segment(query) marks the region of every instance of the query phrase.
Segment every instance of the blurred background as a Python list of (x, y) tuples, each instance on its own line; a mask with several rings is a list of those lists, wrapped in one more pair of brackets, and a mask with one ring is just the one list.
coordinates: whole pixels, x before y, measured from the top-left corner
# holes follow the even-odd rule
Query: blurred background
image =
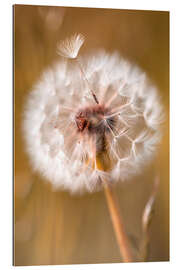
[(169, 12), (107, 9), (56, 7), (20, 5), (14, 5), (14, 126), (15, 130), (14, 137), (14, 261), (15, 266), (28, 265), (98, 263), (107, 263), (122, 262), (119, 252), (105, 199), (103, 192), (78, 196), (73, 196), (66, 192), (59, 191), (54, 192), (49, 184), (44, 181), (40, 176), (33, 173), (26, 154), (21, 128), (24, 103), (27, 95), (43, 70), (57, 60), (56, 47), (58, 41), (76, 32), (81, 33), (86, 37), (86, 41), (81, 50), (82, 54), (89, 53), (92, 49), (103, 48), (110, 52), (116, 50), (124, 57), (137, 64), (146, 72), (159, 89), (166, 112), (166, 121), (164, 125), (164, 135), (154, 163), (150, 165), (131, 181), (120, 183), (116, 189), (126, 229), (135, 251), (142, 237), (141, 219), (143, 210), (153, 188), (154, 173), (159, 173), (160, 183), (155, 205), (155, 210), (150, 229), (150, 244), (149, 261), (169, 261)]

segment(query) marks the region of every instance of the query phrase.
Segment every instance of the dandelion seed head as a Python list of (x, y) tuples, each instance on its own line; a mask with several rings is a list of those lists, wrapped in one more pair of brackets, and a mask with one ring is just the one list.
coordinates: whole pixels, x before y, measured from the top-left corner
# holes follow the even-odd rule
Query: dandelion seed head
[[(117, 53), (109, 54), (101, 50), (81, 58), (81, 65), (86, 78), (84, 79), (82, 72), (72, 64), (68, 66), (66, 60), (60, 60), (51, 68), (45, 71), (41, 78), (29, 95), (25, 107), (23, 126), (23, 132), (26, 144), (26, 148), (34, 170), (40, 172), (43, 177), (52, 183), (54, 189), (63, 189), (75, 193), (87, 191), (92, 192), (102, 189), (104, 178), (112, 183), (128, 179), (133, 175), (139, 172), (145, 164), (152, 160), (161, 138), (161, 124), (163, 120), (163, 109), (156, 88), (150, 84), (144, 72), (124, 59)], [(70, 39), (64, 41), (59, 48), (61, 55), (72, 58), (77, 57), (78, 52), (84, 40), (79, 34)], [(111, 166), (108, 171), (104, 172), (98, 169), (95, 162), (97, 153), (107, 152)]]

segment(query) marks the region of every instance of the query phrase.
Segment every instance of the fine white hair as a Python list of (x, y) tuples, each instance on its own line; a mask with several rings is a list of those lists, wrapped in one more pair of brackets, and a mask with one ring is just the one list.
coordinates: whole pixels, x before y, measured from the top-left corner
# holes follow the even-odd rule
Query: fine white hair
[(75, 33), (74, 35), (73, 35), (69, 38), (67, 38), (58, 44), (57, 49), (57, 53), (62, 56), (66, 58), (76, 58), (82, 45), (83, 45), (85, 39), (83, 35)]
[[(123, 59), (118, 53), (109, 54), (102, 50), (81, 58), (81, 65), (87, 80), (84, 80), (81, 72), (76, 64), (70, 65), (66, 59), (60, 60), (49, 69), (44, 72), (41, 78), (30, 93), (25, 104), (25, 108), (23, 126), (23, 132), (25, 139), (27, 152), (30, 157), (33, 169), (39, 172), (46, 179), (51, 182), (54, 188), (67, 190), (73, 193), (79, 193), (85, 191), (94, 192), (92, 191), (100, 190), (103, 185), (103, 179), (113, 182), (129, 179), (131, 175), (139, 172), (144, 164), (148, 162), (153, 158), (156, 148), (160, 141), (161, 137), (161, 127), (163, 111), (159, 96), (155, 87), (148, 80), (145, 73), (136, 66)], [(89, 91), (89, 84), (100, 102), (111, 108), (111, 113), (106, 115), (104, 121), (107, 121), (109, 117), (115, 116), (117, 122), (115, 128), (108, 126), (109, 130), (107, 137), (108, 151), (113, 165), (110, 171), (105, 172), (93, 167), (91, 163), (84, 162), (85, 160), (93, 158), (93, 139), (86, 134), (84, 135), (77, 133), (77, 126), (75, 120), (75, 116), (78, 110), (95, 103)], [(76, 57), (80, 47), (76, 46), (76, 52), (70, 57)], [(71, 53), (64, 50), (63, 54), (67, 55)]]

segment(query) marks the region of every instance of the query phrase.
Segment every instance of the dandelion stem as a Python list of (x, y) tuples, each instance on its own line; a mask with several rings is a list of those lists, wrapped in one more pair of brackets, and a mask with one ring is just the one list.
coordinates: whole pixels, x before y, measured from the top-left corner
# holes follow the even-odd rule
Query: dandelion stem
[(112, 189), (109, 185), (104, 186), (105, 194), (111, 217), (115, 232), (116, 236), (120, 251), (121, 254), (124, 262), (131, 262), (132, 260), (131, 251), (130, 253), (129, 245), (123, 222), (122, 221), (122, 217), (120, 213), (116, 198), (115, 194)]
[[(133, 260), (131, 252), (129, 245), (129, 242), (122, 219), (122, 218), (118, 205), (118, 203), (116, 195), (112, 188), (107, 182), (105, 179), (105, 181), (104, 190), (109, 210), (109, 211), (113, 225), (117, 241), (120, 251), (121, 257), (122, 255), (123, 262), (132, 262)], [(102, 162), (100, 158), (96, 158), (97, 169), (104, 170), (103, 162)]]

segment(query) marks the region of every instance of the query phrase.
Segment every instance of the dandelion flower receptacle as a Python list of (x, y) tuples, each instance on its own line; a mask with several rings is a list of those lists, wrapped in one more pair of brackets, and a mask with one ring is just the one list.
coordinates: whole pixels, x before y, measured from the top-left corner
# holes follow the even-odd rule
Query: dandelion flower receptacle
[[(73, 193), (87, 191), (91, 192), (102, 189), (104, 178), (111, 183), (126, 179), (139, 171), (144, 164), (152, 158), (161, 137), (160, 126), (162, 119), (162, 106), (156, 88), (150, 84), (145, 74), (137, 67), (125, 60), (117, 53), (109, 54), (103, 50), (98, 51), (90, 55), (81, 57), (80, 69), (76, 60), (70, 65), (68, 58), (76, 58), (84, 40), (82, 36), (75, 35), (72, 39), (66, 40), (58, 47), (58, 54), (65, 56), (43, 73), (41, 78), (29, 95), (25, 107), (23, 129), (28, 153), (34, 170), (40, 172), (45, 179), (49, 180), (56, 189), (65, 189)], [(98, 168), (96, 162), (96, 155), (103, 153), (107, 153), (109, 166), (108, 171), (103, 171)]]

